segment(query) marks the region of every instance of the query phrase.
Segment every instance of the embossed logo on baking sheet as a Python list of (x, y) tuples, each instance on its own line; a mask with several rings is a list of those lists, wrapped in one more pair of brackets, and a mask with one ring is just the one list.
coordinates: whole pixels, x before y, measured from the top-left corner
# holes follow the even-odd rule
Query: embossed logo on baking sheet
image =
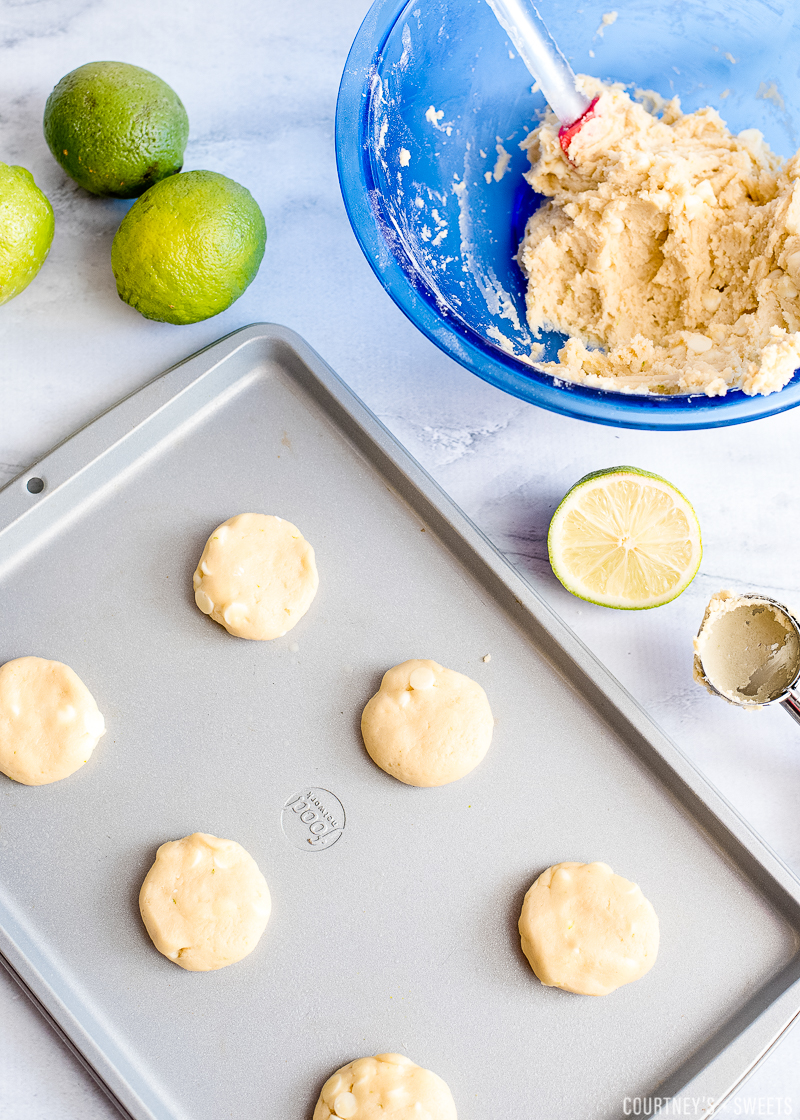
[(339, 799), (328, 790), (315, 787), (304, 787), (300, 792), (289, 799), (282, 808), (281, 821), (284, 834), (292, 844), (307, 851), (319, 851), (331, 847), (340, 837), (345, 826), (345, 811)]

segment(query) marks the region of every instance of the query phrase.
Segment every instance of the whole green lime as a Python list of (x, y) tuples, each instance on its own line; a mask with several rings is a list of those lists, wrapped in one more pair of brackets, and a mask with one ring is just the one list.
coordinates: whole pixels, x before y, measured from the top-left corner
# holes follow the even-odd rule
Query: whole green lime
[(266, 225), (260, 208), (246, 188), (219, 173), (200, 170), (173, 176), (155, 185), (134, 204), (122, 222), (112, 244), (111, 261), (119, 296), (147, 318), (179, 324), (195, 323), (222, 312), (239, 298), (254, 278), (262, 261), (266, 240)]
[(12, 299), (28, 286), (39, 271), (50, 250), (54, 231), (54, 214), (48, 199), (36, 185), (30, 172), (21, 167), (0, 163), (0, 305)]
[(188, 116), (182, 103), (170, 86), (147, 70), (122, 62), (101, 61), (84, 65), (64, 76), (54, 88), (46, 103), (43, 122), (45, 139), (54, 157), (73, 180), (93, 194), (121, 198), (136, 198), (157, 182), (180, 171), (189, 131)]

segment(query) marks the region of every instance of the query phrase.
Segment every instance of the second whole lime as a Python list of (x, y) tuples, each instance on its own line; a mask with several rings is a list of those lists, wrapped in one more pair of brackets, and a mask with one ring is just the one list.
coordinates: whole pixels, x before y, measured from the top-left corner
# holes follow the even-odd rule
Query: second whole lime
[(257, 274), (266, 245), (266, 225), (259, 206), (245, 187), (217, 172), (198, 170), (173, 176), (155, 185), (137, 200), (120, 225), (112, 244), (111, 263), (120, 297), (149, 319), (179, 324), (195, 323), (220, 313), (239, 298)]
[(48, 97), (43, 120), (45, 138), (54, 157), (72, 179), (92, 194), (122, 198), (136, 198), (157, 182), (180, 171), (189, 131), (188, 115), (180, 99), (168, 84), (151, 72), (128, 63), (100, 61), (81, 66), (61, 79)]

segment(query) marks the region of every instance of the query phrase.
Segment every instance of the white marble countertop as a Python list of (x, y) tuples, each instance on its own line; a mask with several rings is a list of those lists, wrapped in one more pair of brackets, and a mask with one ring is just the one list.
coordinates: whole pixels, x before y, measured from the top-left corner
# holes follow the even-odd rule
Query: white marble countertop
[[(782, 601), (800, 601), (800, 499), (796, 479), (800, 454), (800, 409), (741, 427), (690, 433), (648, 433), (595, 426), (549, 414), (490, 388), (439, 352), (397, 311), (363, 259), (344, 213), (335, 170), (333, 123), (338, 77), (369, 0), (241, 1), (225, 11), (212, 0), (124, 3), (115, 0), (38, 0), (36, 4), (1, 3), (0, 159), (28, 167), (56, 210), (56, 233), (50, 257), (35, 283), (0, 311), (0, 485), (86, 421), (184, 356), (249, 322), (274, 321), (293, 327), (310, 342), (517, 566), (792, 869), (800, 875), (800, 729), (779, 709), (748, 716), (708, 697), (691, 680), (691, 640), (710, 594), (723, 587), (759, 590)], [(109, 261), (110, 241), (129, 204), (90, 198), (65, 177), (48, 152), (40, 125), (45, 99), (59, 77), (89, 60), (122, 59), (154, 70), (180, 93), (192, 122), (185, 167), (219, 170), (248, 186), (265, 212), (270, 237), (260, 274), (242, 298), (219, 317), (187, 328), (148, 322), (117, 298)], [(583, 603), (566, 593), (550, 572), (545, 545), (549, 515), (570, 485), (589, 470), (620, 463), (639, 465), (668, 477), (692, 498), (703, 528), (705, 553), (699, 576), (683, 596), (663, 609), (642, 613), (613, 612)], [(0, 969), (0, 1117), (4, 1120), (109, 1120), (118, 1113)], [(800, 1030), (795, 1030), (771, 1053), (723, 1112), (730, 1115), (783, 1115), (800, 1110)]]

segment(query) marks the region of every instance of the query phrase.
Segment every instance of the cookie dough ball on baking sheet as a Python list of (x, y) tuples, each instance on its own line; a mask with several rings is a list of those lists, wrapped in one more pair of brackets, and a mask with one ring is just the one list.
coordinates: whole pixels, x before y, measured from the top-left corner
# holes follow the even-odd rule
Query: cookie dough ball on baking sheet
[(252, 513), (245, 513), (233, 517), (217, 527), (208, 539), (193, 577), (195, 600), (199, 609), (220, 624), (232, 635), (253, 640), (268, 640), (281, 637), (296, 625), (309, 608), (318, 588), (318, 577), (313, 549), (295, 525), (277, 516)]
[(480, 685), (463, 675), (429, 660), (413, 659), (396, 666), (385, 672), (379, 691), (369, 700), (362, 714), (361, 729), (366, 748), (373, 761), (387, 773), (407, 784), (422, 787), (441, 786), (463, 777), (482, 761), (490, 745), (494, 721), (486, 695)]
[(255, 948), (268, 922), (271, 906), (270, 894), (265, 880), (254, 860), (238, 843), (201, 832), (160, 845), (154, 863), (144, 880), (139, 897), (140, 912), (148, 933), (159, 952), (190, 972), (216, 970), (241, 960)]
[(562, 862), (545, 870), (526, 894), (519, 921), (522, 948), (535, 974), (543, 984), (579, 994), (602, 996), (643, 976), (655, 963), (659, 942), (659, 925), (655, 911), (638, 886), (615, 874), (606, 863)]
[(381, 1054), (355, 1060), (334, 1073), (324, 1085), (311, 1120), (437, 1120), (457, 1120), (455, 1104), (447, 1084), (434, 1073), (419, 1066), (400, 1054)]
[(28, 785), (43, 785), (66, 778), (85, 764), (105, 729), (104, 720), (91, 693), (73, 670), (61, 662), (29, 656), (9, 661), (0, 668), (0, 770), (15, 781)]

